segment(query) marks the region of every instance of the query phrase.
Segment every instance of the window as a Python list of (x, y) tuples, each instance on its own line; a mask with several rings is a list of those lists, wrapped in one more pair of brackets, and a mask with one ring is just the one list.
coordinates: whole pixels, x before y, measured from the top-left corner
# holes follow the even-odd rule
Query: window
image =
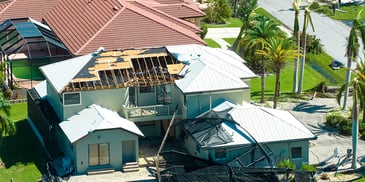
[(293, 159), (298, 158), (302, 158), (302, 148), (300, 147), (295, 147), (291, 148), (291, 158)]
[(107, 143), (103, 143), (99, 144), (89, 144), (89, 166), (93, 166), (108, 165), (109, 163), (109, 144)]
[(63, 96), (63, 101), (64, 105), (76, 105), (81, 104), (81, 94), (79, 93), (64, 93)]
[(218, 159), (226, 158), (226, 149), (224, 148), (217, 148), (219, 149), (215, 149), (215, 158)]
[(145, 93), (154, 92), (154, 87), (139, 87), (140, 94), (141, 93)]
[(171, 104), (171, 85), (161, 85), (156, 87), (157, 101), (158, 104)]

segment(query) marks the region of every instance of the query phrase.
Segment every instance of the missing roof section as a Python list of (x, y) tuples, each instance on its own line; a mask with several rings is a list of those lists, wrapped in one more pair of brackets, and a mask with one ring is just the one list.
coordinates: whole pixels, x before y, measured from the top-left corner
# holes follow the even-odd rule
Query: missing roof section
[(134, 49), (110, 51), (103, 51), (95, 55), (79, 72), (69, 83), (63, 92), (70, 92), (86, 90), (95, 90), (130, 87), (149, 87), (157, 85), (163, 85), (172, 83), (179, 78), (178, 74), (183, 69), (184, 64), (179, 62), (168, 52), (166, 48), (162, 47), (163, 48)]

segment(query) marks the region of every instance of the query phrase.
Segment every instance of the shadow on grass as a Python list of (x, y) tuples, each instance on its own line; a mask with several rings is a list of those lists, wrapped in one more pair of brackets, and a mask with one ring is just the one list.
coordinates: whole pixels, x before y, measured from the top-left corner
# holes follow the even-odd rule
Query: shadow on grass
[(0, 157), (4, 164), (7, 169), (13, 166), (13, 165), (22, 164), (34, 163), (37, 167), (39, 171), (43, 174), (46, 172), (46, 161), (49, 160), (46, 155), (38, 140), (26, 119), (15, 122), (17, 131), (15, 135), (11, 136), (4, 137), (0, 147)]

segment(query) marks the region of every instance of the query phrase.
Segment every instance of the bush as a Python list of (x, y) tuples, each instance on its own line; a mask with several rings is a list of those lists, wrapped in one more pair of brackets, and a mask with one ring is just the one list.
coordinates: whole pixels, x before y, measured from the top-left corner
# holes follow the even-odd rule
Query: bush
[(346, 118), (342, 117), (344, 116), (338, 115), (327, 115), (326, 117), (326, 121), (325, 125), (333, 128), (337, 128), (339, 127), (339, 123)]
[(208, 28), (204, 25), (202, 23), (201, 28), (202, 32), (201, 33), (201, 37), (203, 40), (206, 35), (208, 31)]
[(316, 172), (317, 170), (315, 166), (307, 164), (302, 164), (301, 168), (300, 169), (304, 171)]
[(224, 19), (227, 18), (228, 18), (232, 15), (232, 11), (228, 2), (229, 1), (223, 0), (210, 0), (212, 1), (208, 1), (208, 5), (206, 9), (205, 10), (206, 15), (204, 19), (202, 20), (208, 23), (212, 23), (219, 24), (225, 23)]
[(320, 39), (316, 38), (316, 36), (314, 35), (307, 35), (306, 50), (306, 51), (315, 55), (320, 54), (323, 52), (322, 44), (320, 43)]
[(292, 170), (296, 169), (296, 167), (294, 163), (289, 159), (285, 159), (281, 161), (280, 161), (277, 166), (280, 168), (292, 169)]
[(351, 126), (343, 126), (339, 128), (340, 135), (341, 134), (347, 136), (351, 136), (352, 129)]
[(361, 132), (360, 135), (360, 139), (365, 140), (365, 132)]

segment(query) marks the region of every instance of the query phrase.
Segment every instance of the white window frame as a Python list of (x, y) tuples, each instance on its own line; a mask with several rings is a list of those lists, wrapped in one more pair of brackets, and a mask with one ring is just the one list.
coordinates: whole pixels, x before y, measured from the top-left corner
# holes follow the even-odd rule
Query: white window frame
[[(81, 100), (82, 102), (81, 96), (81, 92), (69, 92), (67, 93), (63, 93), (62, 102), (63, 100), (63, 105), (66, 106), (70, 106), (81, 105), (82, 104)], [(79, 94), (79, 103), (73, 104), (65, 104), (65, 95), (67, 95), (68, 94)]]

